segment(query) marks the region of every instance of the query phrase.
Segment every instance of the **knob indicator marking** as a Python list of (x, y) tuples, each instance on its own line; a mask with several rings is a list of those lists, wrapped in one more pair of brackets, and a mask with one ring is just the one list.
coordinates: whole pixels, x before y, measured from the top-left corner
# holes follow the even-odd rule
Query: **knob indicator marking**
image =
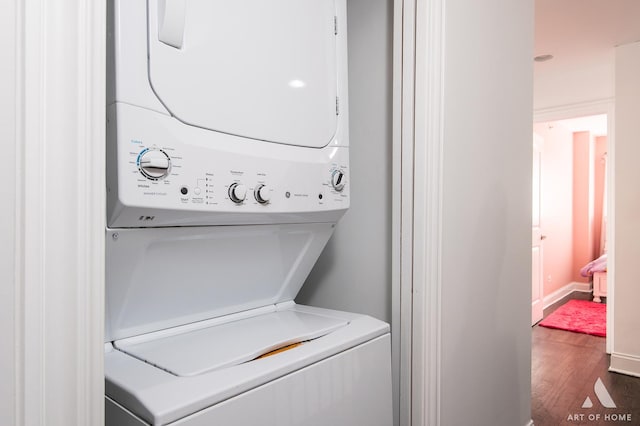
[(261, 204), (266, 204), (270, 202), (271, 196), (269, 188), (265, 185), (261, 184), (257, 186), (256, 187), (254, 191), (254, 196), (257, 202)]
[(246, 186), (240, 183), (234, 183), (229, 186), (229, 197), (234, 203), (238, 204), (242, 203), (245, 199), (247, 190)]
[(345, 175), (343, 171), (339, 170), (335, 170), (332, 172), (331, 179), (331, 183), (333, 187), (337, 192), (341, 192), (344, 188), (346, 183), (345, 180)]
[(171, 159), (163, 150), (155, 148), (147, 148), (138, 155), (137, 163), (140, 173), (149, 180), (159, 180), (168, 176), (171, 169)]

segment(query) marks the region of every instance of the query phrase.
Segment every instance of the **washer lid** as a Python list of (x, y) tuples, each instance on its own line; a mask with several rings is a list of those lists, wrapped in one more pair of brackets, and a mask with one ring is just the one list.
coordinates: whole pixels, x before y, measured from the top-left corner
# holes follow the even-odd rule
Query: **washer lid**
[(283, 303), (294, 299), (333, 231), (333, 223), (310, 223), (309, 224), (157, 228), (107, 230), (106, 254), (105, 313), (105, 342), (122, 339), (267, 306)]
[(193, 376), (247, 362), (286, 346), (318, 338), (348, 324), (346, 320), (327, 316), (288, 310), (283, 310), (251, 317), (140, 343), (129, 344), (125, 341), (114, 341), (115, 347), (132, 356), (162, 369), (177, 376)]
[(244, 0), (240, 1), (204, 0), (149, 0), (148, 19), (149, 53), (149, 79), (158, 98), (176, 118), (188, 124), (230, 134), (272, 142), (311, 147), (324, 147), (331, 141), (337, 129), (337, 42), (335, 21), (336, 9), (335, 0)]

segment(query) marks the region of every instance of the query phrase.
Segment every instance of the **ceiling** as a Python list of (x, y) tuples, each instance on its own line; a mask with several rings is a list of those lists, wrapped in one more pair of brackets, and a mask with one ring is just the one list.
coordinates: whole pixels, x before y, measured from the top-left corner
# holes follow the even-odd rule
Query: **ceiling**
[(555, 58), (546, 62), (534, 62), (534, 110), (542, 110), (548, 108), (610, 98), (614, 96), (614, 74), (615, 46), (640, 41), (640, 0), (535, 0), (535, 55), (552, 54)]

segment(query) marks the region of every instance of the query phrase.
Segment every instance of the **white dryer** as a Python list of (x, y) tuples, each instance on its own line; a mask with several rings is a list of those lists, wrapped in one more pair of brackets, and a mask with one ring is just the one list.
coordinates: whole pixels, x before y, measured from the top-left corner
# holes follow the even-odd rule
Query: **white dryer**
[(298, 305), (293, 301), (339, 220), (349, 206), (346, 16), (346, 0), (108, 0), (107, 211), (105, 351), (106, 425), (154, 425), (389, 426), (392, 422), (391, 403), (390, 340), (388, 324), (367, 316)]

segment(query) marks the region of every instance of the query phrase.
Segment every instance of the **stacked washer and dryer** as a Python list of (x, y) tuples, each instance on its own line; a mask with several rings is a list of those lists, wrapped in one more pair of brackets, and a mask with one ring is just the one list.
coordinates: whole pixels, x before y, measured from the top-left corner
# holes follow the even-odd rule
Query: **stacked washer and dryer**
[(293, 301), (350, 201), (347, 87), (346, 0), (109, 0), (107, 142), (107, 203), (105, 373), (107, 425), (354, 426), (391, 425), (390, 337), (388, 324), (368, 316), (298, 305)]

